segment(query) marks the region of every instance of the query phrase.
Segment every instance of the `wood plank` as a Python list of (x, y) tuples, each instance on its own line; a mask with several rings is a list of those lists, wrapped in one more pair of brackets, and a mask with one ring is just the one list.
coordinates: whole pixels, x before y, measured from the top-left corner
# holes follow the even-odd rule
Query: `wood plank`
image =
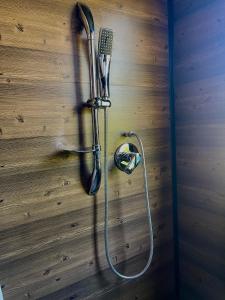
[[(180, 211), (179, 220), (184, 220), (180, 225), (180, 229), (181, 235), (185, 235), (187, 239), (192, 239), (196, 241), (198, 240), (202, 242), (202, 247), (207, 245), (212, 247), (219, 256), (223, 257), (225, 250), (224, 231), (225, 224), (224, 221), (224, 217), (218, 215), (216, 219), (211, 213), (200, 209), (196, 209), (193, 211), (190, 207), (180, 204)], [(207, 246), (205, 250), (207, 252)]]
[(202, 188), (199, 188), (193, 185), (190, 186), (186, 185), (179, 184), (178, 187), (178, 193), (180, 196), (182, 200), (182, 205), (188, 206), (194, 208), (192, 209), (198, 208), (206, 211), (211, 213), (213, 218), (214, 217), (218, 215), (222, 217), (225, 217), (225, 208), (223, 203), (224, 201), (224, 195), (217, 192), (212, 191), (211, 189), (206, 187)]
[[(45, 3), (38, 1), (32, 3), (26, 0), (22, 6), (19, 2), (15, 6), (15, 1), (3, 2), (0, 9), (1, 17), (0, 25), (2, 37), (1, 42), (2, 45), (24, 48), (65, 53), (71, 53), (72, 49), (72, 35), (71, 28), (77, 27), (79, 22), (76, 18), (71, 19), (75, 5), (74, 1), (64, 1), (64, 4), (60, 1), (54, 1), (54, 7), (51, 1), (45, 1)], [(166, 52), (169, 47), (162, 47), (162, 40), (165, 41), (167, 30), (167, 21), (165, 15), (162, 11), (166, 12), (166, 7), (162, 2), (152, 1), (151, 6), (147, 5), (146, 1), (140, 1), (139, 5), (129, 1), (124, 1), (122, 5), (114, 1), (107, 2), (103, 1), (87, 1), (87, 5), (89, 4), (95, 18), (96, 32), (98, 31), (103, 19), (106, 27), (113, 27), (116, 34), (114, 40), (116, 53), (115, 57), (118, 57), (122, 47), (124, 35), (126, 35), (126, 44), (132, 52), (136, 50), (142, 51), (152, 49), (157, 57)], [(124, 29), (120, 27), (121, 19), (124, 25)], [(138, 37), (133, 48), (134, 37)], [(149, 45), (149, 39), (155, 41)], [(125, 30), (129, 26), (132, 30)], [(139, 43), (142, 47), (137, 47)], [(165, 63), (167, 58), (163, 58)], [(151, 57), (144, 56), (148, 59)], [(100, 11), (99, 6), (102, 8)], [(51, 7), (51, 10), (47, 10)]]
[[(222, 176), (224, 172), (224, 164), (206, 163), (192, 162), (186, 163), (188, 162), (181, 162), (183, 163), (179, 163), (179, 168), (178, 172), (179, 176), (178, 183), (181, 184), (187, 182), (189, 186), (190, 185), (193, 185), (202, 188), (206, 187), (211, 190), (218, 193), (223, 194), (224, 192), (224, 182)], [(216, 174), (217, 176), (214, 175)]]
[[(112, 284), (115, 278), (109, 269), (103, 272), (104, 277), (108, 277), (103, 283), (98, 281), (97, 282), (95, 277), (88, 278), (86, 282), (82, 281), (77, 284), (70, 287), (70, 291), (66, 290), (62, 290), (47, 297), (40, 298), (44, 300), (55, 298), (56, 300), (63, 299), (68, 300), (74, 297), (79, 297), (82, 299), (96, 299), (104, 299), (109, 292), (110, 299), (132, 299), (134, 295), (138, 299), (147, 299), (155, 297), (158, 299), (165, 299), (166, 296), (168, 296), (171, 286), (173, 285), (171, 273), (171, 263), (167, 263), (169, 264), (163, 269), (157, 270), (154, 269), (151, 273), (146, 274), (144, 280), (126, 281), (119, 281), (115, 288)], [(155, 279), (160, 277), (161, 280), (165, 279), (166, 284), (162, 290), (160, 283), (159, 285)], [(100, 286), (100, 287), (97, 293), (93, 289), (96, 284)], [(152, 281), (150, 276), (154, 271), (154, 278)], [(125, 290), (129, 291), (127, 294)], [(92, 293), (90, 292), (92, 287)], [(65, 295), (68, 295), (65, 299)]]
[[(50, 52), (20, 48), (0, 46), (1, 68), (1, 72), (0, 83), (5, 82), (8, 84), (12, 84), (15, 80), (44, 82), (67, 83), (82, 82), (86, 83), (89, 82), (88, 67), (86, 57), (79, 57), (79, 61), (76, 56), (64, 54), (59, 54)], [(111, 84), (113, 85), (162, 87), (163, 88), (168, 87), (167, 77), (168, 67), (166, 66), (158, 66), (152, 63), (132, 63), (121, 60), (114, 61), (111, 74)], [(10, 63), (12, 55), (18, 57), (14, 64)], [(84, 66), (81, 73), (77, 65), (79, 64)], [(123, 72), (117, 72), (122, 68)]]
[[(48, 275), (51, 278), (46, 278), (46, 276), (40, 275), (40, 281), (35, 284), (40, 288), (35, 290), (31, 284), (27, 286), (19, 286), (19, 293), (12, 290), (10, 294), (6, 292), (6, 300), (16, 294), (18, 297), (18, 299), (23, 299), (24, 295), (29, 294), (31, 299), (35, 299), (44, 298), (47, 291), (46, 287), (46, 283), (48, 282), (49, 290), (54, 290), (54, 286), (56, 281), (56, 277), (61, 279), (57, 281), (57, 289), (61, 289), (63, 290), (60, 295), (61, 299), (66, 296), (70, 294), (70, 290), (62, 288), (65, 286), (65, 281), (73, 283), (79, 272), (81, 272), (81, 279), (83, 276), (84, 266), (79, 268), (72, 268), (71, 272), (64, 273), (64, 278), (60, 276), (63, 274), (58, 274), (52, 277)], [(95, 277), (98, 283), (96, 284), (98, 288), (94, 290), (94, 296), (99, 293), (101, 295), (102, 290), (102, 286), (104, 282), (109, 283), (111, 282), (111, 286), (117, 287), (119, 283), (115, 276), (112, 276), (111, 271), (107, 270), (99, 273), (98, 272), (98, 276), (103, 277), (99, 287), (99, 280)], [(129, 272), (135, 272), (138, 268), (142, 267), (145, 262), (146, 258), (146, 253), (141, 254), (143, 255), (138, 255), (132, 259), (128, 259), (126, 265), (120, 263), (119, 267), (122, 267)], [(158, 256), (154, 257), (153, 271), (157, 269), (160, 264), (159, 260), (163, 260), (164, 264), (167, 265), (169, 261), (171, 266), (172, 258), (168, 252), (168, 257), (163, 257), (162, 253), (165, 249), (165, 245), (169, 246), (168, 243), (158, 249), (157, 255)], [(88, 275), (85, 279), (92, 275), (92, 265), (87, 265), (86, 269), (89, 269)], [(75, 294), (77, 291), (79, 296), (79, 293), (82, 300), (82, 294), (80, 294), (79, 287), (82, 284), (80, 280), (76, 285), (77, 287)], [(89, 292), (90, 286), (85, 286), (85, 290), (83, 287), (83, 292)], [(107, 297), (107, 292), (111, 293), (111, 289), (108, 289), (103, 297)], [(146, 286), (146, 293), (149, 293), (149, 288), (148, 290)], [(152, 275), (151, 277), (155, 278), (154, 271)], [(124, 296), (127, 294), (124, 290)], [(109, 282), (108, 280), (112, 278)], [(52, 295), (55, 296), (56, 293)], [(171, 274), (171, 268), (170, 271)]]
[[(63, 244), (43, 252), (28, 256), (21, 260), (18, 260), (1, 267), (2, 276), (5, 287), (6, 294), (17, 295), (19, 299), (27, 290), (32, 294), (38, 293), (39, 297), (44, 295), (51, 291), (61, 288), (85, 278), (98, 271), (108, 267), (105, 256), (103, 235), (99, 234), (95, 253), (92, 245), (94, 242), (89, 235), (80, 239), (76, 239), (72, 242)], [(121, 235), (121, 230), (117, 225), (112, 232), (114, 235), (111, 254), (118, 263), (138, 254), (147, 252), (148, 246), (148, 242), (145, 235), (139, 234), (144, 231), (142, 226), (137, 226), (138, 222), (133, 222), (127, 232), (130, 235), (125, 237), (129, 240), (129, 248), (123, 243), (119, 242), (118, 235)], [(168, 250), (168, 241), (171, 241), (171, 237), (168, 236), (169, 226), (165, 226), (163, 230), (160, 230), (158, 236), (155, 240), (156, 254), (157, 252), (157, 245), (165, 242)], [(135, 267), (140, 269), (144, 266), (144, 261), (143, 261)], [(10, 266), (10, 271), (5, 269), (6, 265)], [(163, 257), (168, 260), (169, 253)], [(114, 236), (117, 231), (117, 238)], [(4, 274), (9, 274), (6, 278)], [(38, 298), (36, 295), (32, 298)], [(57, 286), (55, 286), (56, 282), (57, 281)], [(34, 288), (34, 286), (39, 288)]]
[[(60, 155), (57, 151), (59, 142), (73, 146), (76, 148), (80, 148), (78, 134), (73, 135), (55, 136), (51, 137), (47, 136), (43, 136), (31, 138), (5, 139), (0, 140), (1, 171), (0, 176), (9, 175), (11, 169), (15, 175), (19, 167), (21, 168), (20, 172), (25, 173), (26, 169), (26, 166), (33, 167), (40, 170), (44, 170), (49, 164), (52, 167), (67, 166), (76, 162), (78, 158), (77, 155)], [(142, 137), (148, 158), (148, 162), (163, 161), (169, 160), (169, 128), (151, 128), (147, 129), (136, 130)], [(110, 131), (109, 152), (112, 156), (114, 148), (125, 142), (124, 137), (121, 137), (121, 133), (112, 129)], [(90, 127), (86, 139), (86, 146), (89, 146), (93, 143), (89, 136), (91, 132)], [(87, 159), (89, 159), (91, 155), (87, 155)], [(33, 171), (30, 168), (28, 172)], [(101, 130), (101, 138), (102, 136), (102, 128)]]
[(223, 147), (225, 143), (224, 136), (223, 134), (225, 129), (224, 124), (220, 124), (198, 125), (193, 124), (191, 125), (186, 125), (178, 127), (176, 131), (178, 144), (183, 146), (186, 145), (194, 146), (207, 147), (211, 145), (213, 145), (213, 147)]
[(181, 260), (190, 261), (200, 268), (204, 269), (207, 272), (222, 282), (225, 282), (225, 264), (224, 257), (218, 256), (216, 256), (213, 247), (208, 248), (207, 251), (203, 251), (203, 249), (200, 244), (200, 242), (197, 246), (196, 244), (192, 243), (192, 241), (185, 241), (181, 240), (180, 243), (180, 248)]
[(225, 66), (223, 62), (225, 38), (223, 27), (225, 23), (224, 12), (224, 1), (218, 0), (195, 1), (191, 0), (183, 1), (175, 0), (174, 5), (175, 22), (174, 27), (174, 55), (175, 109), (176, 113), (175, 118), (176, 127), (177, 190), (178, 223), (179, 233), (179, 264), (180, 296), (181, 300), (191, 299), (195, 300), (202, 299), (224, 299), (225, 291), (225, 279), (224, 266), (225, 254), (224, 225), (225, 210), (224, 199), (225, 195), (224, 174), (225, 167), (224, 160), (225, 147), (224, 132), (224, 91)]
[[(65, 213), (79, 207), (79, 208), (91, 205), (90, 201), (90, 197), (84, 194), (84, 190), (80, 184), (78, 171), (74, 177), (74, 165), (68, 168), (63, 167), (56, 169), (30, 173), (22, 175), (5, 177), (1, 179), (1, 209), (1, 227), (6, 228), (14, 226), (16, 221), (21, 224), (44, 218), (46, 214), (50, 216), (58, 215), (61, 211)], [(135, 178), (129, 180), (126, 175), (115, 171), (110, 177), (110, 199), (116, 199), (119, 197), (123, 197), (138, 193), (142, 193), (144, 189), (143, 184), (143, 177), (142, 170), (137, 170)], [(168, 162), (155, 167), (154, 164), (148, 172), (152, 179), (150, 187), (151, 191), (157, 189), (170, 185), (170, 165)], [(104, 198), (103, 193), (103, 189), (100, 190), (98, 198), (102, 202)], [(18, 186), (21, 193), (15, 192)], [(7, 184), (10, 179), (10, 185)]]
[[(78, 107), (81, 103), (86, 102), (89, 96), (89, 89), (86, 83), (80, 88), (78, 84), (74, 88), (73, 84), (69, 83), (62, 84), (58, 88), (56, 83), (28, 84), (13, 83), (9, 85), (3, 84), (1, 87), (0, 98), (2, 102), (2, 109), (0, 115), (0, 126), (1, 130), (0, 139), (12, 138), (15, 137), (56, 136), (77, 134), (80, 130), (81, 122), (85, 125), (83, 129), (83, 135), (91, 136), (91, 121), (90, 112), (87, 108), (82, 114), (78, 116), (74, 114), (74, 107)], [(110, 110), (110, 124), (115, 124), (117, 130), (121, 130), (121, 127), (129, 128), (131, 121), (137, 128), (163, 128), (169, 126), (169, 112), (168, 103), (165, 90), (161, 92), (159, 89), (154, 90), (141, 88), (112, 87), (111, 91), (112, 95), (112, 104), (114, 108)], [(124, 108), (127, 112), (125, 120), (123, 115)], [(100, 113), (100, 123), (104, 114)], [(73, 100), (77, 97), (81, 97), (78, 101)], [(114, 122), (119, 117), (120, 122)], [(140, 101), (136, 102), (138, 97)], [(41, 92), (37, 93), (40, 88)], [(131, 108), (126, 109), (127, 106)], [(152, 121), (149, 121), (150, 117)]]
[(212, 3), (214, 1), (212, 0), (197, 0), (199, 1), (189, 0), (184, 1), (182, 0), (174, 0), (174, 20), (177, 22), (194, 13), (199, 10)]
[[(78, 209), (69, 213), (58, 215), (51, 218), (49, 216), (48, 218), (15, 227), (7, 230), (1, 231), (0, 237), (1, 241), (1, 249), (2, 249), (0, 258), (2, 263), (16, 257), (22, 257), (43, 249), (47, 249), (56, 243), (58, 245), (83, 234), (87, 234), (93, 231), (93, 226), (102, 231), (103, 229), (104, 203), (96, 204), (96, 207), (90, 207)], [(144, 195), (142, 194), (134, 197), (129, 197), (116, 200), (110, 202), (110, 219), (109, 223), (113, 226), (122, 224), (134, 219), (142, 217), (146, 215), (145, 210)], [(171, 200), (162, 205), (162, 203), (152, 204), (155, 209), (152, 209), (153, 219), (155, 212), (158, 217), (161, 214), (165, 215), (171, 208)], [(85, 218), (85, 215), (90, 215), (92, 214), (96, 215), (96, 224), (93, 224), (93, 217)], [(130, 207), (126, 208), (126, 203)], [(18, 250), (18, 244), (20, 244), (20, 248)], [(146, 224), (146, 220), (144, 220), (144, 224)]]
[(190, 287), (194, 290), (194, 295), (198, 296), (197, 300), (202, 298), (208, 300), (210, 300), (214, 298), (212, 297), (216, 297), (216, 299), (222, 300), (224, 295), (225, 289), (225, 287), (224, 282), (222, 282), (217, 279), (213, 276), (212, 276), (202, 269), (193, 264), (189, 261), (184, 261), (181, 263), (182, 269), (188, 270), (186, 272), (182, 272), (182, 276), (183, 276), (182, 282), (187, 282)]
[[(225, 7), (224, 5), (224, 1), (220, 0), (215, 1), (209, 0), (204, 1), (204, 5), (201, 0), (199, 2), (191, 1), (192, 7), (202, 5), (201, 9), (199, 9), (190, 14), (187, 14), (182, 18), (176, 21), (175, 26), (175, 32), (176, 38), (174, 42), (175, 44), (175, 49), (176, 53), (175, 58), (175, 64), (183, 63), (188, 60), (191, 65), (198, 59), (202, 56), (213, 54), (214, 55), (217, 50), (222, 48), (224, 44), (224, 35), (223, 28), (225, 20), (223, 12)], [(186, 5), (188, 1), (184, 1), (184, 5)]]

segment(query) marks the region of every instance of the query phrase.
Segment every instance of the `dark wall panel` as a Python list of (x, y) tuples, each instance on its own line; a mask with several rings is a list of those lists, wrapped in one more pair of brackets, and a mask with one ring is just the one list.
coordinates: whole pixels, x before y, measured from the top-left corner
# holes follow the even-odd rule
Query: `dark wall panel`
[(224, 178), (225, 170), (225, 68), (225, 2), (221, 0), (208, 1), (174, 0), (174, 20), (175, 18), (174, 44), (175, 54), (174, 58), (176, 127), (177, 151), (177, 166), (178, 200), (180, 267), (181, 299), (211, 300), (212, 299), (223, 300), (225, 295), (225, 200), (225, 182)]

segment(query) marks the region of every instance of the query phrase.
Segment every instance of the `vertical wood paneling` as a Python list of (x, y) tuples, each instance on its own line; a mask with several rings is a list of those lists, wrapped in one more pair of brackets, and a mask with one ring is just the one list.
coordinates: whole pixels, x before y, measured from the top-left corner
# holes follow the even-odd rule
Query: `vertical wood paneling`
[(225, 45), (225, 34), (224, 30), (225, 18), (224, 14), (225, 8), (225, 2), (221, 0), (197, 1), (188, 0), (184, 1), (176, 0), (174, 4), (175, 18), (175, 32), (174, 37), (175, 59), (175, 98), (176, 120), (177, 157), (178, 207), (179, 227), (180, 263), (181, 299), (201, 299), (208, 300), (214, 299), (223, 300), (225, 293), (225, 239), (224, 235), (225, 229), (225, 204), (224, 200), (225, 192), (224, 176), (225, 168), (225, 144), (224, 139), (225, 128), (224, 124), (225, 116), (224, 104), (225, 86), (225, 67), (224, 63)]
[[(6, 300), (37, 299), (128, 299), (168, 299), (173, 293), (173, 252), (170, 163), (168, 80), (168, 33), (166, 0), (141, 1), (127, 0), (120, 1), (86, 0), (93, 13), (97, 30), (102, 26), (113, 28), (114, 40), (111, 79), (112, 107), (110, 111), (110, 160), (116, 148), (123, 140), (120, 136), (121, 130), (135, 130), (143, 137), (147, 158), (147, 169), (150, 181), (151, 206), (153, 215), (155, 252), (151, 270), (142, 278), (132, 283), (116, 279), (109, 269), (105, 258), (103, 233), (104, 201), (102, 188), (95, 199), (86, 195), (80, 181), (79, 156), (61, 156), (56, 153), (57, 143), (62, 142), (79, 147), (80, 134), (84, 134), (86, 146), (91, 143), (91, 123), (90, 112), (86, 109), (81, 115), (77, 107), (89, 98), (88, 70), (85, 33), (77, 34), (78, 23), (74, 15), (74, 0), (2, 0), (0, 4), (0, 223), (0, 282)], [(113, 169), (110, 173), (110, 235), (113, 260), (124, 273), (136, 273), (145, 265), (148, 242), (143, 190), (142, 170), (138, 168), (131, 177)], [(87, 154), (87, 164), (91, 164), (91, 156)], [(166, 282), (162, 291), (161, 282)], [(102, 124), (102, 113), (100, 113), (100, 124)]]

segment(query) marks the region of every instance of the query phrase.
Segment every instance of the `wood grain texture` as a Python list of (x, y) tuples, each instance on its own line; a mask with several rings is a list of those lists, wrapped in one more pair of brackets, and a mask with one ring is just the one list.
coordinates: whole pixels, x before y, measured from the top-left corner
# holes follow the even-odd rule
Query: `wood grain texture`
[[(57, 155), (57, 145), (63, 142), (77, 147), (91, 144), (91, 114), (87, 109), (80, 112), (79, 107), (89, 98), (89, 83), (85, 32), (78, 33), (78, 21), (74, 16), (75, 3), (71, 0), (2, 0), (0, 4), (0, 225), (0, 282), (6, 300), (49, 299), (56, 300), (93, 299), (167, 299), (174, 296), (172, 215), (170, 146), (169, 129), (170, 120), (168, 93), (168, 36), (166, 0), (125, 0), (121, 1), (89, 0), (85, 2), (92, 9), (97, 30), (102, 26), (113, 28), (114, 34), (113, 56), (111, 70), (111, 83), (112, 107), (109, 113), (109, 144), (110, 163), (113, 167), (113, 154), (117, 146), (125, 140), (119, 136), (122, 130), (135, 130), (143, 137), (147, 161), (147, 170), (150, 182), (150, 190), (154, 232), (155, 252), (152, 267), (144, 277), (132, 282), (117, 279), (108, 268), (105, 256), (103, 233), (104, 205), (103, 186), (95, 199), (86, 195), (81, 183), (79, 155)], [(142, 170), (138, 168), (132, 176), (128, 176), (112, 167), (109, 178), (110, 188), (110, 244), (114, 263), (126, 274), (138, 272), (146, 262), (148, 247), (148, 234), (144, 202)], [(101, 141), (103, 136), (102, 127), (103, 115), (100, 111)], [(86, 163), (91, 168), (91, 155), (86, 155)], [(84, 139), (81, 145), (81, 134)]]
[(177, 157), (178, 207), (179, 226), (181, 299), (208, 300), (214, 299), (223, 300), (225, 293), (225, 201), (225, 187), (224, 180), (225, 166), (224, 162), (225, 156), (225, 129), (224, 125), (225, 113), (224, 106), (225, 84), (225, 70), (224, 59), (225, 47), (224, 18), (225, 2), (220, 0), (194, 1), (190, 0), (184, 1), (174, 1), (175, 23), (174, 45), (175, 49), (175, 97), (176, 117)]

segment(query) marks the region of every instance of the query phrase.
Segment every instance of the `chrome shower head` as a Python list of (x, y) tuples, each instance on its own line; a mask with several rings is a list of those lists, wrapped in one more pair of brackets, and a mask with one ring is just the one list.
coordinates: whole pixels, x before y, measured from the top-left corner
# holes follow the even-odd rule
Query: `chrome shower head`
[(100, 29), (99, 38), (99, 55), (101, 54), (110, 55), (111, 57), (112, 51), (113, 33), (114, 32), (110, 29), (106, 28), (102, 28)]
[(109, 90), (109, 79), (110, 65), (112, 52), (113, 32), (111, 29), (105, 28), (101, 28), (100, 31), (99, 35), (98, 52), (99, 69), (100, 95), (101, 98), (106, 100), (109, 99), (110, 95)]
[(85, 5), (78, 2), (77, 4), (79, 11), (80, 17), (84, 26), (85, 29), (88, 37), (90, 38), (92, 34), (93, 32), (94, 34), (94, 22), (92, 14), (89, 8)]

